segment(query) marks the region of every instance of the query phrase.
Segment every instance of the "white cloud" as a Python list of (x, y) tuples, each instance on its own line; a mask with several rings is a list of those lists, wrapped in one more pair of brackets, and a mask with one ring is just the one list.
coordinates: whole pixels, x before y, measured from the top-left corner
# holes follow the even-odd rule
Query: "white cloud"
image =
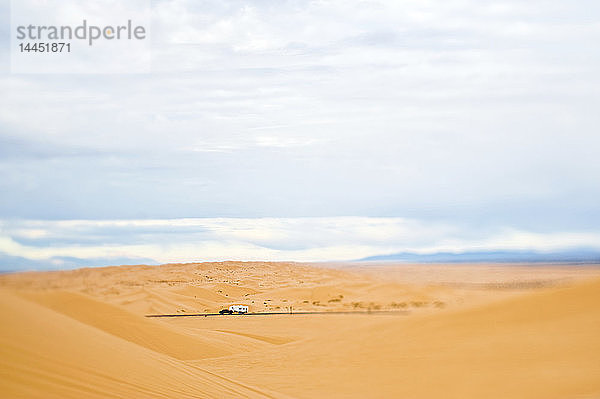
[[(600, 35), (599, 7), (589, 2), (452, 0), (448, 1), (297, 1), (293, 2), (153, 0), (153, 72), (144, 76), (0, 75), (0, 216), (36, 219), (106, 219), (179, 218), (188, 216), (283, 217), (281, 224), (226, 231), (219, 237), (230, 250), (240, 242), (252, 242), (246, 252), (327, 258), (324, 248), (341, 248), (351, 242), (348, 255), (379, 250), (386, 237), (407, 240), (415, 251), (430, 248), (409, 240), (413, 231), (434, 229), (434, 237), (453, 237), (456, 229), (488, 237), (508, 225), (523, 231), (588, 231), (599, 234), (600, 161), (599, 112), (600, 61), (597, 45)], [(293, 233), (311, 227), (299, 216), (398, 216), (435, 222), (405, 224), (397, 222), (339, 226), (338, 221), (314, 229), (322, 234)], [(304, 244), (301, 254), (269, 248), (268, 240), (294, 248)], [(2, 142), (4, 136), (21, 140), (10, 148)], [(457, 244), (434, 239), (431, 248)], [(348, 230), (358, 239), (347, 241)]]
[(405, 252), (424, 254), (447, 252), (510, 250), (554, 251), (576, 248), (600, 249), (600, 234), (583, 232), (539, 233), (510, 229), (488, 232), (474, 238), (471, 232), (452, 225), (397, 218), (338, 217), (334, 218), (273, 218), (251, 219), (223, 218), (153, 220), (3, 221), (0, 239), (0, 254), (50, 263), (53, 259), (68, 258), (91, 259), (152, 259), (158, 263), (220, 260), (282, 260), (307, 261), (352, 260), (377, 255)]

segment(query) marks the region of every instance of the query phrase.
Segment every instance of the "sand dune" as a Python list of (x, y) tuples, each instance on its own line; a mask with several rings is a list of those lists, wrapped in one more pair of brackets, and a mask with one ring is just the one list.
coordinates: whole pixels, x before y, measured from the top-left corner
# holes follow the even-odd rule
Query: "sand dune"
[(83, 323), (97, 328), (110, 334), (149, 349), (181, 360), (223, 356), (233, 353), (227, 347), (215, 344), (198, 335), (194, 336), (180, 333), (165, 325), (156, 322), (141, 315), (136, 315), (109, 304), (106, 304), (83, 295), (69, 292), (59, 291), (40, 294), (20, 294), (24, 297)]
[[(434, 265), (363, 265), (320, 267), (296, 264), (223, 262), (199, 264), (116, 267), (45, 273), (26, 273), (0, 276), (0, 398), (127, 398), (177, 397), (374, 398), (404, 397), (411, 398), (575, 398), (600, 397), (600, 270), (596, 267), (554, 266)], [(149, 313), (213, 312), (238, 301), (250, 305), (252, 311), (304, 311), (403, 310), (399, 313), (188, 317), (165, 319), (144, 318)]]
[(0, 386), (3, 398), (131, 398), (142, 397), (146, 398), (233, 397), (267, 397), (256, 390), (210, 374), (167, 356), (147, 349), (17, 297), (3, 292), (0, 296), (0, 316), (2, 323), (0, 367), (1, 373)]
[[(200, 363), (227, 376), (234, 367), (238, 373), (241, 366), (243, 379), (299, 397), (402, 397), (437, 398), (493, 397), (535, 398), (595, 397), (600, 391), (600, 280), (591, 284), (521, 297), (474, 309), (404, 319), (388, 318), (375, 325), (337, 332), (261, 353), (259, 357), (249, 354), (210, 360)], [(284, 369), (276, 365), (287, 364)]]

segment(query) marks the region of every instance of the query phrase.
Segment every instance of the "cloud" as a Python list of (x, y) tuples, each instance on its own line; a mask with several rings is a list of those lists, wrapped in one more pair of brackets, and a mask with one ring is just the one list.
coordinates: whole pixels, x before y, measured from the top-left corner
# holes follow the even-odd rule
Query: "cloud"
[(130, 263), (156, 263), (225, 260), (273, 260), (314, 261), (353, 260), (377, 255), (399, 253), (431, 254), (441, 252), (455, 253), (468, 251), (527, 250), (547, 252), (577, 248), (600, 249), (600, 234), (585, 232), (565, 232), (541, 233), (505, 228), (474, 235), (472, 231), (448, 224), (427, 222), (401, 218), (329, 217), (325, 218), (206, 218), (135, 220), (72, 220), (68, 221), (4, 220), (1, 225), (0, 248), (2, 268), (11, 270), (28, 267), (35, 268), (53, 268)]
[[(0, 151), (0, 218), (33, 219), (170, 219), (190, 217), (286, 218), (360, 216), (402, 217), (486, 233), (510, 226), (518, 230), (547, 233), (570, 231), (597, 233), (600, 219), (599, 153), (600, 149), (598, 102), (600, 59), (596, 50), (600, 34), (599, 7), (589, 2), (518, 1), (349, 1), (247, 2), (178, 0), (152, 2), (152, 73), (136, 75), (24, 75), (0, 74), (0, 128), (4, 137)], [(264, 239), (248, 239), (259, 253), (271, 245)], [(295, 248), (314, 238), (300, 235), (285, 248)], [(102, 236), (112, 245), (120, 244), (108, 232)], [(378, 238), (379, 226), (370, 232)], [(130, 246), (131, 238), (119, 237)]]

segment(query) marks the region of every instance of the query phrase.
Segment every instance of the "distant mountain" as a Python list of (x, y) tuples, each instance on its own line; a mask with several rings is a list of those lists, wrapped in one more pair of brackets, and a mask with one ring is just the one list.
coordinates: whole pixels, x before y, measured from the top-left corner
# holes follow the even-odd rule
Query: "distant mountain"
[(84, 267), (90, 267), (114, 265), (133, 265), (140, 264), (155, 265), (159, 264), (155, 260), (147, 258), (114, 257), (98, 258), (93, 258), (55, 257), (39, 260), (30, 259), (22, 257), (8, 255), (0, 252), (0, 274), (12, 272), (36, 270), (61, 270), (74, 269)]
[(556, 262), (581, 263), (585, 262), (592, 263), (600, 263), (600, 251), (596, 250), (570, 250), (566, 251), (547, 252), (525, 251), (477, 251), (457, 253), (443, 252), (428, 254), (420, 254), (408, 252), (367, 257), (358, 261), (396, 261), (422, 263), (460, 263), (483, 262), (496, 262), (500, 263), (519, 262)]

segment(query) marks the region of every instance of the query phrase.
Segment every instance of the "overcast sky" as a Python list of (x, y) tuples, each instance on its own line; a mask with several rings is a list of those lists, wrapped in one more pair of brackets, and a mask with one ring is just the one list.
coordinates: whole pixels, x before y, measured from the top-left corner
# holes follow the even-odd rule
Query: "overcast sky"
[[(482, 0), (408, 1), (152, 1), (152, 72), (147, 74), (17, 74), (8, 72), (9, 8), (5, 0), (2, 7), (0, 105), (0, 264), (26, 258), (40, 262), (57, 257), (172, 260), (251, 258), (312, 260), (347, 259), (390, 252), (510, 248), (600, 247), (600, 3), (596, 1), (486, 1)], [(76, 219), (87, 226), (78, 234), (58, 222)], [(193, 218), (193, 234), (180, 225), (179, 218)], [(132, 236), (117, 220), (125, 220), (136, 229)], [(114, 226), (99, 230), (99, 219)], [(253, 238), (234, 233), (251, 229)], [(171, 229), (178, 233), (165, 238), (164, 231)], [(170, 239), (171, 250), (160, 246)]]

